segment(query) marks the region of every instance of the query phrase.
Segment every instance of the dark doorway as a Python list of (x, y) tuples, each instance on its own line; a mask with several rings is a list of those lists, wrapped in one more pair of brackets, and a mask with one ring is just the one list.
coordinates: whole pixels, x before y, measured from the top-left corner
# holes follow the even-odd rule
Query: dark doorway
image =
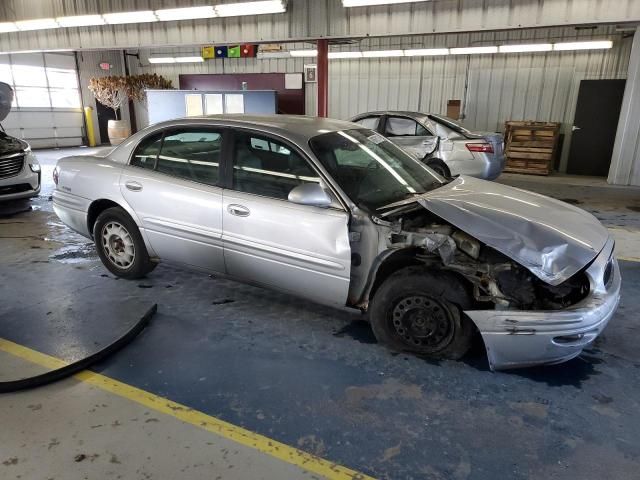
[(612, 154), (623, 98), (626, 80), (583, 80), (580, 84), (577, 105), (569, 154), (567, 173), (594, 176), (608, 176)]
[[(109, 140), (108, 131), (108, 120), (115, 120), (116, 118), (114, 110), (101, 104), (100, 102), (96, 101), (96, 111), (98, 122), (98, 126), (100, 137), (101, 144), (110, 144)], [(120, 117), (121, 113), (120, 109), (118, 109), (118, 116)]]

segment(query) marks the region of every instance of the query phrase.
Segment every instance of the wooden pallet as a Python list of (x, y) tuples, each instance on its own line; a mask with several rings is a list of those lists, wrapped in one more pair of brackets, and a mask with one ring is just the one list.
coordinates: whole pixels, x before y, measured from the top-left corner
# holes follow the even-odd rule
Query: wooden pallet
[(554, 160), (557, 153), (561, 124), (554, 122), (508, 121), (505, 125), (505, 154), (507, 159), (504, 172), (544, 175), (549, 175), (552, 170)]

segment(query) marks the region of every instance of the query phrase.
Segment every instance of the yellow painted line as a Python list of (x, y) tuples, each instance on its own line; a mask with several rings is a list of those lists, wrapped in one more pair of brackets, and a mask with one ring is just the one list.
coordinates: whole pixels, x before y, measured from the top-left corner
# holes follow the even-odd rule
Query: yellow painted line
[(640, 262), (640, 257), (634, 257), (620, 256), (615, 257), (619, 260), (634, 262)]
[[(277, 441), (192, 409), (186, 406), (99, 374), (86, 370), (75, 375), (73, 378), (132, 401), (190, 424), (298, 467), (306, 471), (317, 474), (332, 480), (374, 480), (373, 478)], [(65, 366), (67, 362), (4, 339), (0, 339), (0, 350), (48, 369), (55, 369)]]

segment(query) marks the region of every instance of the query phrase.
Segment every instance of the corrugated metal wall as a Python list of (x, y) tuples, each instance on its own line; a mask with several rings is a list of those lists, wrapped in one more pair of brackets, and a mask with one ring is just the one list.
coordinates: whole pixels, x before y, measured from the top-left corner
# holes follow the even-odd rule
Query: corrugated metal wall
[[(178, 21), (111, 26), (71, 28), (0, 34), (0, 51), (65, 48), (124, 48), (198, 44), (212, 40), (229, 43), (300, 40), (322, 37), (351, 38), (355, 37), (421, 34), (543, 27), (562, 25), (631, 22), (640, 21), (640, 0), (436, 0), (429, 2), (360, 8), (344, 8), (339, 0), (289, 0), (287, 13), (283, 14), (188, 21)], [(62, 16), (190, 6), (216, 2), (168, 0), (59, 0), (52, 1), (31, 0), (3, 0), (0, 4), (0, 21)], [(228, 4), (239, 0), (223, 0)]]
[[(570, 41), (574, 39), (601, 38), (614, 38), (614, 48), (610, 50), (524, 54), (509, 54), (433, 57), (412, 57), (347, 60), (330, 61), (329, 116), (346, 119), (365, 111), (391, 109), (446, 113), (447, 100), (462, 99), (465, 116), (463, 122), (468, 128), (492, 131), (502, 131), (506, 120), (533, 120), (562, 122), (565, 139), (561, 169), (565, 168), (580, 80), (586, 79), (609, 79), (626, 78), (632, 40), (615, 34), (613, 27), (605, 26), (593, 30), (577, 32), (569, 28), (540, 29), (505, 32), (485, 32), (473, 34), (437, 35), (426, 37), (374, 39), (361, 42), (362, 49), (379, 49), (449, 47), (473, 45), (494, 45), (509, 41)], [(352, 50), (354, 46), (345, 46), (343, 50)]]
[[(506, 120), (562, 121), (565, 138), (561, 168), (565, 166), (579, 85), (582, 79), (603, 79), (626, 78), (632, 38), (624, 38), (610, 26), (602, 26), (594, 29), (577, 31), (572, 28), (552, 28), (511, 31), (367, 39), (357, 43), (342, 45), (341, 50), (448, 47), (497, 44), (505, 42), (567, 41), (606, 38), (614, 39), (614, 49), (601, 51), (562, 52), (433, 57), (414, 57), (344, 60), (331, 60), (329, 72), (330, 117), (345, 119), (366, 111), (391, 109), (446, 113), (446, 102), (451, 99), (463, 100), (466, 117), (463, 122), (468, 128), (501, 132)], [(214, 60), (199, 64), (149, 64), (147, 58), (151, 53), (194, 54), (196, 49), (183, 47), (166, 50), (140, 50), (139, 60), (129, 56), (131, 73), (158, 73), (171, 79), (177, 87), (179, 73), (239, 73), (302, 72), (305, 63), (313, 63), (314, 59), (293, 58), (264, 60), (258, 59), (236, 59)], [(316, 114), (316, 84), (306, 84), (306, 114)], [(146, 114), (136, 107), (139, 126), (144, 124)], [(289, 45), (290, 49), (311, 48), (310, 44), (299, 43)]]

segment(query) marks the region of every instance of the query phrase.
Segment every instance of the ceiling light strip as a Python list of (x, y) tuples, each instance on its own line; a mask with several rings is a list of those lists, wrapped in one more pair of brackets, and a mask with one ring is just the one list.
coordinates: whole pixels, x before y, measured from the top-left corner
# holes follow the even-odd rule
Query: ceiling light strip
[(370, 6), (389, 5), (393, 4), (414, 3), (425, 2), (430, 0), (342, 0), (343, 7), (349, 8), (356, 7)]
[(61, 28), (98, 26), (106, 24), (110, 25), (154, 22), (159, 21), (172, 21), (204, 19), (222, 17), (244, 16), (285, 13), (288, 6), (286, 0), (259, 0), (243, 2), (204, 6), (166, 9), (110, 13), (90, 15), (83, 15), (52, 18), (42, 18), (0, 23), (0, 33), (7, 33), (19, 31), (28, 31)]

